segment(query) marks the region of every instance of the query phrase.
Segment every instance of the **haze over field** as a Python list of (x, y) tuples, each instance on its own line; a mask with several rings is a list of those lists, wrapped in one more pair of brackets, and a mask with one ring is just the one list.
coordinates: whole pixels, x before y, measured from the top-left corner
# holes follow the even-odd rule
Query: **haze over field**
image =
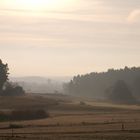
[(27, 93), (64, 93), (63, 87), (64, 83), (65, 83), (69, 82), (72, 77), (39, 77), (35, 76), (33, 77), (9, 77), (10, 81), (17, 83), (22, 86)]
[(125, 66), (139, 66), (140, 54), (139, 40), (140, 36), (140, 0), (74, 0), (39, 0), (41, 1), (33, 0), (0, 0), (0, 54), (1, 58), (4, 62), (8, 62), (10, 70), (12, 76), (34, 76), (32, 75), (41, 76), (71, 76), (79, 74), (82, 74), (94, 71), (104, 71), (110, 68), (121, 68)]
[(43, 140), (47, 139), (52, 140), (125, 140), (140, 140), (140, 0), (0, 0), (0, 139), (7, 140)]

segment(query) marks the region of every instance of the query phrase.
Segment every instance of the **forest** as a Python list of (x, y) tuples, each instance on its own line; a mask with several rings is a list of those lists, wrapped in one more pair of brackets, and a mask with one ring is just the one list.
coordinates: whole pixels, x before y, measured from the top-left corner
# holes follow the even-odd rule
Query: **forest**
[(106, 72), (96, 73), (98, 72), (93, 72), (88, 74), (75, 76), (69, 83), (65, 84), (64, 88), (67, 93), (72, 95), (81, 96), (92, 97), (98, 99), (108, 99), (112, 101), (115, 101), (119, 103), (122, 102), (126, 103), (137, 102), (140, 98), (140, 67), (134, 67), (130, 68), (126, 67), (123, 69), (114, 70), (116, 69), (110, 69)]

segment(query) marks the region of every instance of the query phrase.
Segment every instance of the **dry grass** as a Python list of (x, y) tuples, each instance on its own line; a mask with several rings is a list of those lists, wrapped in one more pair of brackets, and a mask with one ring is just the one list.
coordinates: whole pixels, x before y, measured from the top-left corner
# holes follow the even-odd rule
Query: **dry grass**
[[(50, 112), (51, 117), (47, 119), (35, 120), (25, 121), (3, 122), (0, 123), (0, 139), (6, 140), (10, 139), (17, 140), (27, 139), (34, 140), (40, 140), (44, 139), (51, 140), (110, 140), (140, 140), (140, 112), (138, 107), (136, 108), (133, 106), (116, 106), (114, 105), (110, 107), (108, 103), (106, 106), (102, 106), (107, 103), (97, 103), (95, 104), (86, 100), (84, 104), (80, 104), (80, 100), (74, 101), (73, 102), (72, 97), (70, 101), (66, 96), (52, 97), (51, 95), (48, 96), (30, 96), (10, 98), (5, 97), (1, 97), (0, 102), (0, 106), (1, 110), (8, 110), (15, 109), (29, 108), (44, 108)], [(11, 124), (19, 127), (13, 129), (9, 127)], [(124, 124), (124, 130), (122, 130), (122, 124)], [(12, 131), (14, 136), (13, 139), (12, 136)]]

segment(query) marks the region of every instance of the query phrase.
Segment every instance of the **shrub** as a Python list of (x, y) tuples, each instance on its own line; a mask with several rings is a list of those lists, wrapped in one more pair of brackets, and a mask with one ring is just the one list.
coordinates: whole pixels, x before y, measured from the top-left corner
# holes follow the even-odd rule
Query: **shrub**
[(27, 120), (40, 119), (49, 117), (49, 114), (44, 110), (15, 110), (11, 112), (11, 120)]
[(82, 101), (80, 101), (80, 105), (86, 105), (86, 103)]
[(13, 83), (7, 82), (5, 85), (5, 87), (2, 95), (5, 96), (21, 96), (25, 94), (25, 92), (22, 87), (18, 85)]
[(5, 112), (0, 112), (0, 122), (7, 121), (11, 120), (10, 119), (10, 118), (9, 114), (3, 113)]
[(11, 124), (10, 123), (9, 128), (15, 128), (13, 129), (19, 128), (23, 128), (24, 126), (23, 125), (15, 124)]

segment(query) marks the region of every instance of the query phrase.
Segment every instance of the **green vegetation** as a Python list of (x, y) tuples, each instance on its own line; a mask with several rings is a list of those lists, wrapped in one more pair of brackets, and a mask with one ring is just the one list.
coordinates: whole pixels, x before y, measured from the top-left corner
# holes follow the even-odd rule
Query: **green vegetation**
[(9, 121), (10, 120), (10, 116), (9, 115), (2, 112), (0, 114), (0, 122)]
[(8, 64), (4, 64), (0, 58), (0, 94), (2, 94), (4, 85), (8, 80), (8, 74), (9, 76), (8, 69), (9, 71)]
[(32, 109), (30, 110), (15, 110), (11, 112), (10, 119), (13, 120), (29, 120), (40, 119), (49, 117), (49, 114), (44, 110), (39, 109), (41, 110), (36, 110)]
[(47, 118), (49, 117), (49, 113), (46, 111), (42, 109), (35, 109), (27, 110), (23, 109), (25, 110), (14, 110), (7, 113), (3, 112), (0, 112), (0, 122), (10, 121), (25, 120), (31, 120), (40, 119)]
[(129, 104), (133, 104), (137, 103), (136, 99), (132, 96), (132, 92), (129, 88), (127, 84), (122, 80), (120, 80), (116, 82), (112, 87), (107, 90), (109, 91), (107, 91), (109, 95), (108, 96), (109, 99), (115, 103), (122, 103)]
[[(120, 83), (125, 89), (125, 93), (122, 93), (124, 89), (122, 88), (121, 87), (122, 91), (118, 91), (121, 93), (119, 94), (115, 92), (112, 92), (112, 94), (116, 94), (114, 97), (118, 95), (120, 99), (121, 98), (122, 98), (121, 102), (126, 104), (128, 99), (129, 101), (127, 102), (132, 102), (130, 100), (131, 97), (133, 103), (134, 103), (134, 98), (138, 98), (136, 99), (140, 100), (140, 94), (139, 96), (140, 90), (140, 68), (135, 68), (137, 67), (130, 68), (126, 67), (123, 69), (118, 70), (110, 69), (106, 72), (98, 73), (92, 73), (84, 75), (80, 75), (76, 76), (68, 83), (64, 85), (65, 91), (67, 93), (73, 95), (80, 96), (84, 96), (101, 99), (113, 99), (114, 102), (114, 99), (112, 98), (108, 98), (109, 96), (108, 89), (115, 86), (115, 85), (118, 81), (122, 81), (124, 82)], [(136, 104), (137, 102), (137, 101), (135, 102)], [(128, 98), (129, 95), (129, 99)]]
[(4, 64), (0, 58), (0, 95), (3, 96), (20, 96), (25, 94), (25, 93), (22, 87), (16, 84), (12, 83), (8, 81), (8, 74), (9, 76), (8, 70), (9, 72), (8, 64)]

